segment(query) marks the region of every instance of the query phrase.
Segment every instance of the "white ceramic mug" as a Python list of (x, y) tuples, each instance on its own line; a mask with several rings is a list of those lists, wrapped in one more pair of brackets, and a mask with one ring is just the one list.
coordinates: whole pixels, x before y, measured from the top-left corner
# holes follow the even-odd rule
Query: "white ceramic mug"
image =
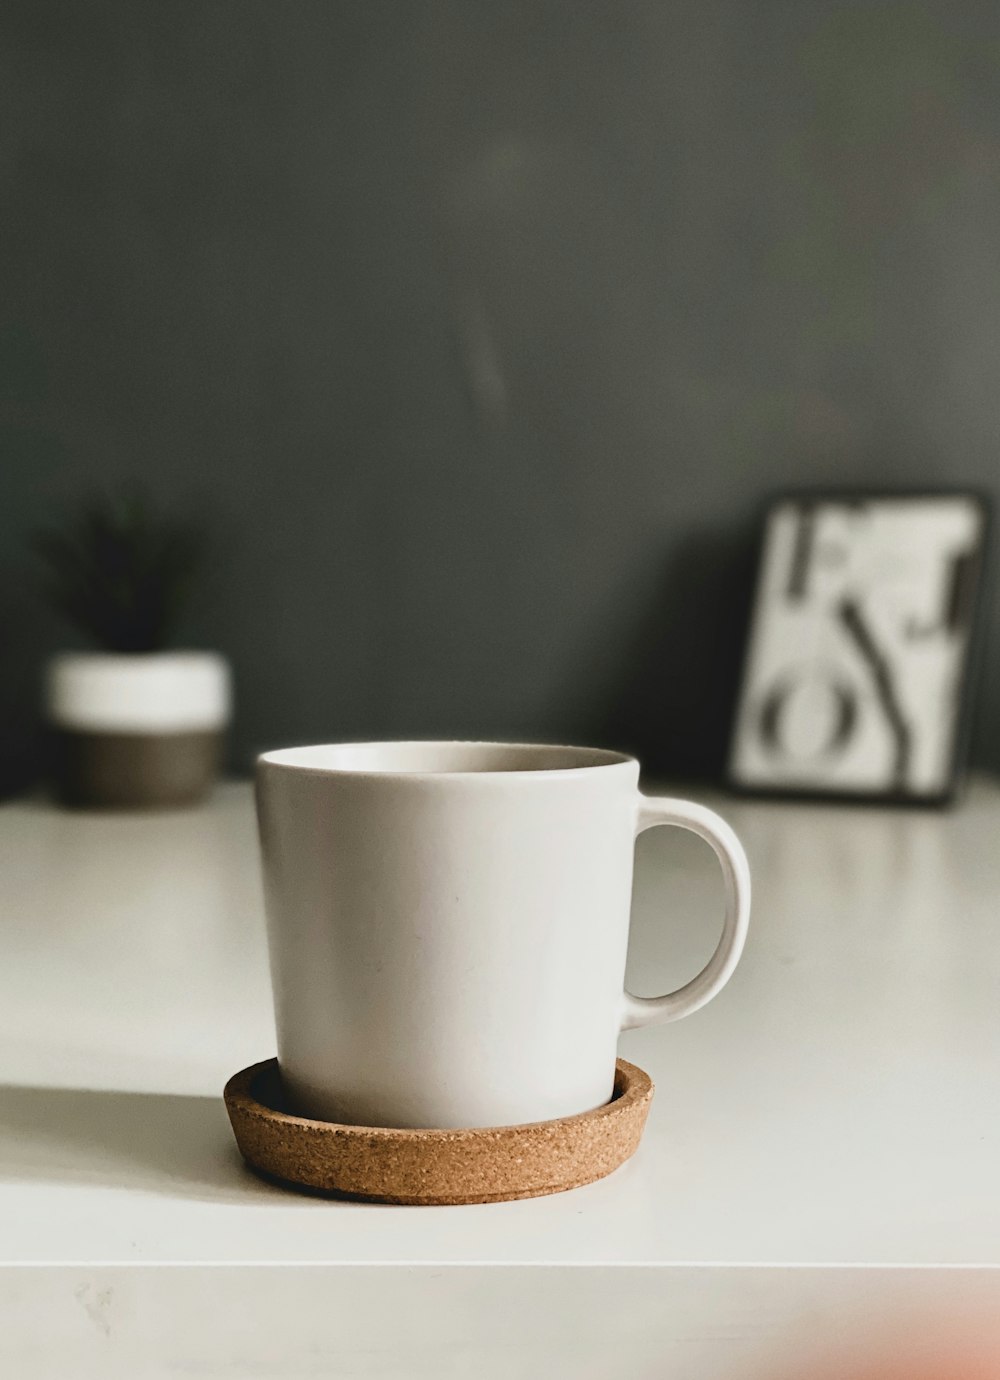
[[(572, 747), (444, 742), (409, 742), (302, 747), (265, 753), (257, 762), (257, 797), (280, 1065), (291, 1107), (315, 1118), (363, 1125), (442, 1128), (515, 1124), (556, 1118), (595, 1108), (611, 1098), (619, 1031), (688, 1015), (710, 1000), (729, 980), (745, 942), (750, 904), (750, 874), (741, 844), (722, 818), (694, 803), (639, 794), (637, 761), (620, 753)], [(635, 835), (660, 823), (689, 829), (710, 843), (722, 866), (726, 895), (723, 933), (715, 953), (699, 975), (671, 995), (646, 999), (624, 992)]]

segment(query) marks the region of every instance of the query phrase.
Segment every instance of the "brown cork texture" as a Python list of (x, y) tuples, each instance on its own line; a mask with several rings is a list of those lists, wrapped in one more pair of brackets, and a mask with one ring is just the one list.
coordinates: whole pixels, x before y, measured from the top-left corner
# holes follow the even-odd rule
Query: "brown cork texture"
[(239, 1150), (250, 1167), (289, 1186), (363, 1200), (408, 1205), (456, 1205), (521, 1199), (556, 1193), (590, 1183), (611, 1173), (634, 1154), (642, 1134), (653, 1094), (653, 1084), (646, 1072), (623, 1060), (617, 1060), (613, 1098), (608, 1104), (580, 1115), (524, 1125), (462, 1130), (400, 1130), (342, 1125), (306, 1119), (283, 1112), (280, 1076), (276, 1058), (235, 1073), (225, 1087), (224, 1098)]

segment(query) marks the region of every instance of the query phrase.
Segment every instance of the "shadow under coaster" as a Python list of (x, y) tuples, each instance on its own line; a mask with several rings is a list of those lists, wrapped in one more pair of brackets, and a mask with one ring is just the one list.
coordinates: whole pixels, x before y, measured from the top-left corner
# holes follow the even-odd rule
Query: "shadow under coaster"
[(578, 1187), (606, 1176), (630, 1158), (639, 1144), (653, 1094), (653, 1082), (643, 1070), (621, 1059), (617, 1060), (612, 1100), (596, 1109), (574, 1116), (522, 1125), (466, 1129), (387, 1129), (336, 1124), (296, 1116), (285, 1111), (278, 1061), (273, 1058), (242, 1070), (228, 1081), (223, 1096), (240, 1153), (252, 1168), (289, 1187), (370, 1201), (410, 1205), (453, 1205), (504, 1201), (547, 1195)]

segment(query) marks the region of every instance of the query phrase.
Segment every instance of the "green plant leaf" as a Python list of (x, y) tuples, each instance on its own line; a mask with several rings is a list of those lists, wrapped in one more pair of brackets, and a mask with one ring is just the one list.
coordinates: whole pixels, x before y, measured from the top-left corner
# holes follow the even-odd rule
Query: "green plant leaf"
[(120, 652), (159, 651), (169, 644), (201, 557), (202, 539), (193, 527), (169, 519), (158, 513), (143, 493), (131, 490), (89, 499), (75, 512), (67, 515), (61, 525), (37, 533), (32, 544), (42, 566), (42, 590), (53, 607), (100, 648)]

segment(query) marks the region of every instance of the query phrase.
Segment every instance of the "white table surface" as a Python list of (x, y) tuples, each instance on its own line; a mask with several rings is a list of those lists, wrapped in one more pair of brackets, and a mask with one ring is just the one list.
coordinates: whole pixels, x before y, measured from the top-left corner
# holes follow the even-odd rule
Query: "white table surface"
[[(822, 1270), (998, 1265), (1000, 1255), (1000, 784), (978, 777), (960, 808), (947, 813), (714, 800), (745, 841), (756, 881), (752, 933), (742, 964), (725, 993), (687, 1021), (623, 1036), (620, 1052), (649, 1070), (658, 1087), (646, 1136), (634, 1160), (605, 1181), (567, 1194), (519, 1203), (417, 1210), (298, 1197), (255, 1179), (238, 1161), (219, 1093), (228, 1074), (275, 1051), (250, 792), (245, 784), (227, 784), (197, 811), (153, 815), (73, 814), (33, 801), (0, 807), (0, 1144), (0, 1256), (9, 1266), (1, 1298), (30, 1314), (56, 1285), (23, 1275), (36, 1262), (67, 1271), (79, 1313), (102, 1335), (102, 1278), (129, 1292), (129, 1268), (160, 1265), (320, 1265), (364, 1291), (365, 1265), (440, 1266), (430, 1277), (443, 1280), (465, 1265), (464, 1291), (490, 1263), (606, 1267), (660, 1267), (681, 1292), (711, 1273), (701, 1305), (717, 1318), (719, 1282), (736, 1266), (801, 1278), (801, 1266)], [(678, 830), (655, 830), (638, 842), (630, 980), (639, 992), (656, 992), (684, 980), (705, 960), (717, 937), (722, 887), (706, 847)], [(246, 1293), (234, 1285), (233, 1309), (247, 1309)], [(701, 1375), (689, 1347), (686, 1376)]]

